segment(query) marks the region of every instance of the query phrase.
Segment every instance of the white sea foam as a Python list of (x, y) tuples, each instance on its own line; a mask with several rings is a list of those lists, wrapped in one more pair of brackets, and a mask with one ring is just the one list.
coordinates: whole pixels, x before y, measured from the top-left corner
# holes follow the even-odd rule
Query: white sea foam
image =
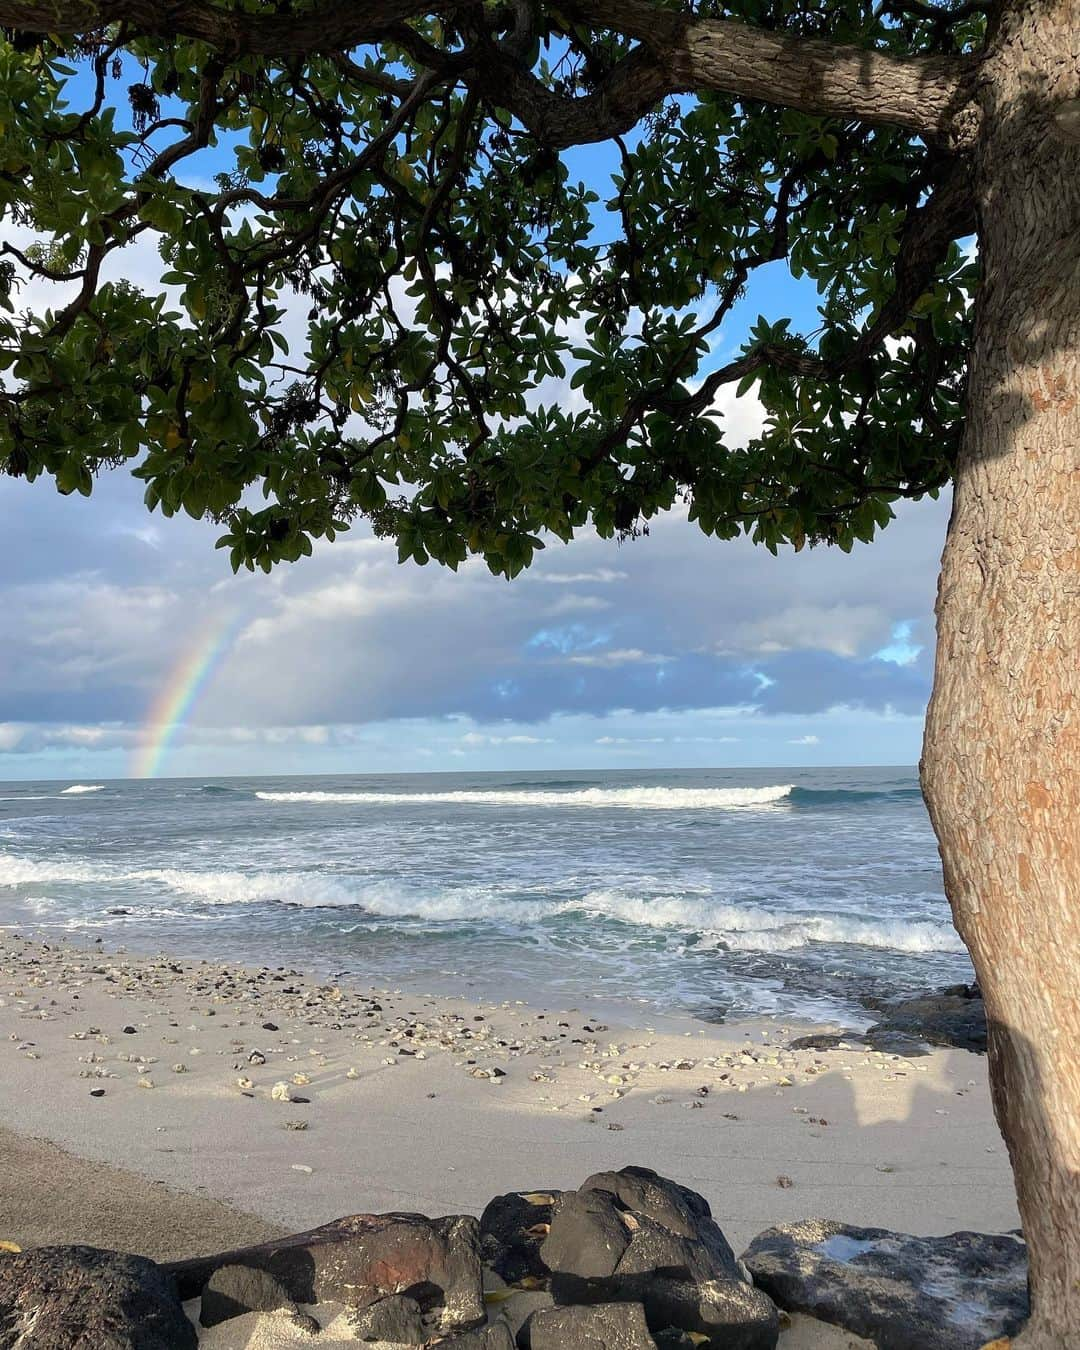
[(675, 809), (692, 810), (753, 808), (773, 805), (789, 796), (793, 785), (774, 785), (765, 787), (713, 788), (593, 788), (560, 791), (470, 790), (425, 793), (345, 792), (256, 792), (255, 796), (261, 800), (278, 803), (345, 804), (368, 805), (429, 804), (544, 807), (611, 807), (652, 810)]
[(424, 896), (387, 888), (364, 890), (358, 901), (370, 913), (389, 918), (412, 917), (436, 922), (487, 921), (535, 924), (544, 920), (577, 914), (607, 917), (637, 927), (666, 930), (705, 938), (704, 946), (725, 946), (736, 950), (769, 952), (793, 950), (814, 942), (861, 946), (912, 953), (964, 951), (959, 937), (949, 925), (898, 920), (882, 922), (810, 916), (797, 918), (756, 906), (738, 906), (702, 899), (673, 896), (638, 897), (611, 890), (592, 891), (582, 897), (552, 903), (519, 900), (481, 888), (457, 888), (438, 895)]
[(94, 793), (104, 790), (104, 785), (91, 785), (75, 784), (62, 790), (61, 795), (78, 795)]
[(850, 945), (908, 953), (963, 953), (964, 947), (951, 925), (925, 920), (896, 918), (876, 920), (848, 916), (783, 912), (760, 905), (727, 903), (704, 894), (641, 895), (616, 887), (592, 890), (578, 897), (559, 895), (522, 899), (513, 891), (482, 885), (448, 887), (427, 892), (311, 871), (256, 871), (155, 868), (127, 871), (71, 860), (38, 861), (0, 852), (0, 887), (67, 884), (159, 888), (199, 903), (220, 906), (281, 902), (305, 906), (346, 906), (360, 909), (380, 920), (414, 919), (437, 924), (471, 922), (529, 926), (578, 916), (613, 921), (644, 930), (665, 930), (699, 950), (724, 947), (741, 951), (778, 952), (797, 950), (811, 943)]
[(237, 871), (204, 871), (183, 869), (155, 868), (124, 871), (71, 860), (40, 861), (0, 852), (0, 887), (67, 884), (112, 886), (150, 883), (202, 902), (221, 905), (280, 901), (291, 902), (307, 906), (358, 903), (355, 891), (336, 878), (315, 873), (293, 872), (244, 873)]
[(91, 882), (109, 879), (110, 872), (92, 865), (71, 860), (41, 861), (23, 858), (14, 854), (0, 853), (0, 886), (20, 886), (30, 884), (49, 884), (69, 882)]
[(152, 869), (127, 875), (126, 880), (144, 880), (158, 883), (175, 892), (206, 903), (227, 905), (279, 901), (309, 906), (357, 904), (356, 894), (339, 879), (315, 873), (268, 872), (251, 874), (234, 871), (191, 871), (179, 869)]

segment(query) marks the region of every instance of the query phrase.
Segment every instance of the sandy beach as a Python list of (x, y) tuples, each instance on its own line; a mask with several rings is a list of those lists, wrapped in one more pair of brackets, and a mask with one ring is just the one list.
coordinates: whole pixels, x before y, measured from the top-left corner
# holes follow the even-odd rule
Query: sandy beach
[(351, 1212), (478, 1213), (494, 1194), (529, 1187), (571, 1188), (595, 1171), (632, 1163), (651, 1167), (704, 1194), (736, 1252), (773, 1223), (817, 1215), (923, 1234), (1014, 1229), (1018, 1222), (1005, 1150), (991, 1115), (984, 1059), (956, 1050), (909, 1058), (852, 1048), (825, 1052), (784, 1048), (804, 1027), (769, 1021), (715, 1027), (680, 1019), (638, 1028), (598, 1022), (583, 1008), (548, 1009), (320, 985), (291, 970), (248, 969), (169, 957), (135, 957), (88, 942), (45, 942), (7, 932), (0, 939), (0, 1054), (4, 1107), (0, 1137), (2, 1238), (24, 1246), (60, 1240), (97, 1243), (164, 1258), (217, 1250), (283, 1230), (298, 1231)]

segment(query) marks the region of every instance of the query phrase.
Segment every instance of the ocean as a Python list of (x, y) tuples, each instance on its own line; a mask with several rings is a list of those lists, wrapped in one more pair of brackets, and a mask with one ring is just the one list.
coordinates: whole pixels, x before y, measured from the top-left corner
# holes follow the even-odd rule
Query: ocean
[(935, 842), (913, 769), (830, 768), (190, 779), (0, 784), (0, 925), (28, 933), (99, 936), (112, 947), (300, 969), (370, 985), (566, 1007), (593, 998), (603, 1006), (730, 1020), (764, 1014), (864, 1026), (873, 1019), (862, 1000), (896, 997), (972, 977), (970, 963), (949, 919)]

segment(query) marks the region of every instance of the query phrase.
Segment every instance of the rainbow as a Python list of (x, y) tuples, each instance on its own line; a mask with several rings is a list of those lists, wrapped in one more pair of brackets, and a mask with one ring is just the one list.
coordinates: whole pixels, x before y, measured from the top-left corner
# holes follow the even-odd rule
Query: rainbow
[(229, 649), (239, 627), (239, 621), (236, 617), (218, 616), (204, 626), (171, 671), (148, 711), (139, 743), (131, 757), (130, 776), (136, 778), (152, 778), (159, 775), (166, 756), (200, 696), (205, 690)]

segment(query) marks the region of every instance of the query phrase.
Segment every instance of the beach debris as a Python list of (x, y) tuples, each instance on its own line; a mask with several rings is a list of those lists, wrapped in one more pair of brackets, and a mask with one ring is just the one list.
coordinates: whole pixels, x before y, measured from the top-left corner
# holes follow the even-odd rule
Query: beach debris
[(272, 1101), (288, 1102), (292, 1100), (291, 1087), (289, 1083), (285, 1081), (279, 1081), (272, 1086), (271, 1093), (271, 1097)]

